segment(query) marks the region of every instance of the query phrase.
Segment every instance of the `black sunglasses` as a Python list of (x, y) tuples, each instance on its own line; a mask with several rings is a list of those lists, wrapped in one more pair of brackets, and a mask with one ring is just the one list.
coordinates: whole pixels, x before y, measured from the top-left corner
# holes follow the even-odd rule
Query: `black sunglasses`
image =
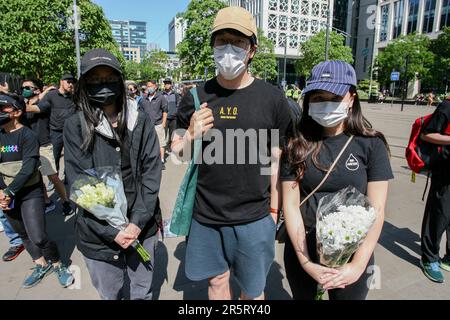
[(34, 90), (37, 88), (30, 86), (25, 86), (20, 89), (24, 90), (26, 89), (27, 90)]

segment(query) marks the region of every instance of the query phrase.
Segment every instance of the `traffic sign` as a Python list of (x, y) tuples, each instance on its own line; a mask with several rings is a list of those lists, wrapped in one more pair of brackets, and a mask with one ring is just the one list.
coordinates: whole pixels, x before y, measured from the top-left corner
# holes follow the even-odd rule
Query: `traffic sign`
[(391, 81), (399, 81), (400, 76), (400, 72), (392, 72), (391, 75)]

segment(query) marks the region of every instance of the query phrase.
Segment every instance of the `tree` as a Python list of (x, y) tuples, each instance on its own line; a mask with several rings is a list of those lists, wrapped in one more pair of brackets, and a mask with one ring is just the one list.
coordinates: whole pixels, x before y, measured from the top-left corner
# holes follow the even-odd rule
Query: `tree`
[(438, 37), (437, 39), (432, 41), (430, 49), (434, 53), (435, 57), (435, 62), (432, 68), (431, 74), (433, 75), (431, 83), (430, 83), (432, 87), (437, 88), (441, 88), (442, 91), (448, 91), (450, 83), (450, 45), (449, 47), (450, 39), (450, 27), (446, 27), (443, 31)]
[(167, 65), (169, 61), (168, 55), (164, 51), (158, 50), (154, 50), (147, 53), (145, 57), (141, 63), (141, 69), (140, 67), (141, 75), (141, 79), (150, 80), (150, 79), (155, 80), (159, 80), (167, 75)]
[(126, 79), (133, 80), (137, 80), (141, 79), (141, 64), (138, 63), (134, 61), (126, 61), (125, 66), (125, 75)]
[[(301, 45), (300, 52), (301, 58), (297, 60), (295, 65), (297, 73), (306, 77), (307, 79), (310, 75), (311, 71), (314, 66), (324, 61), (326, 33), (323, 29), (322, 31), (312, 37)], [(332, 60), (342, 60), (351, 64), (352, 64), (354, 60), (352, 55), (352, 51), (350, 47), (344, 45), (344, 36), (334, 32), (330, 32), (329, 59)]]
[[(378, 55), (375, 62), (378, 75), (378, 79), (381, 84), (387, 85), (391, 82), (390, 77), (391, 72), (396, 71), (401, 72), (401, 80), (405, 79), (405, 72), (407, 79), (411, 80), (416, 78), (416, 73), (424, 82), (428, 81), (431, 77), (430, 71), (434, 61), (434, 54), (429, 50), (430, 40), (427, 36), (422, 35), (410, 34), (412, 35), (402, 36), (392, 42), (382, 51)], [(406, 61), (408, 63), (407, 74), (406, 71)]]
[[(69, 0), (52, 1), (50, 5), (48, 0), (2, 0), (2, 8), (0, 12), (0, 70), (13, 73), (24, 77), (33, 78), (47, 82), (56, 82), (63, 73), (69, 71), (76, 74), (76, 60), (74, 34), (72, 27), (73, 1)], [(117, 56), (124, 66), (124, 60), (113, 38), (111, 28), (103, 12), (102, 8), (88, 0), (77, 0), (81, 19), (80, 32), (80, 49), (81, 55), (93, 48), (105, 48)]]
[(186, 35), (184, 39), (177, 47), (177, 53), (181, 61), (184, 74), (192, 78), (195, 78), (203, 76), (207, 67), (208, 76), (215, 76), (215, 65), (213, 57), (213, 53), (210, 44), (210, 32), (216, 15), (219, 10), (226, 6), (221, 0), (192, 0), (189, 5), (187, 11), (180, 16), (186, 21), (187, 25)]
[(262, 79), (273, 80), (277, 77), (277, 66), (276, 57), (274, 51), (274, 46), (272, 42), (267, 38), (263, 34), (262, 30), (258, 29), (258, 46), (257, 51), (251, 63), (250, 68), (251, 73), (255, 76)]

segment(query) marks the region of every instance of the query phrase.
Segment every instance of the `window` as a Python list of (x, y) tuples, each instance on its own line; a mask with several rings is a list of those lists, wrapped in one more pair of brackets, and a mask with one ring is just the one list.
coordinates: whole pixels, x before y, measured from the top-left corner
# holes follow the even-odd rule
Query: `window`
[(424, 10), (424, 18), (422, 32), (425, 33), (429, 33), (433, 31), (433, 27), (435, 14), (436, 4), (436, 0), (426, 0)]
[(278, 20), (278, 16), (273, 14), (271, 14), (270, 13), (269, 18), (268, 24), (270, 29), (275, 29), (277, 28)]
[(381, 7), (381, 20), (380, 37), (379, 35), (380, 41), (386, 41), (388, 36), (388, 27), (389, 9), (389, 5), (385, 5)]
[(286, 34), (284, 33), (280, 33), (279, 36), (278, 43), (278, 47), (285, 47), (286, 45)]
[(321, 7), (321, 17), (323, 18), (327, 18), (328, 16), (328, 4), (322, 4)]
[(298, 36), (295, 34), (291, 34), (289, 37), (289, 48), (296, 49), (298, 48)]
[(441, 20), (440, 24), (440, 28), (442, 31), (445, 27), (449, 26), (450, 28), (450, 0), (443, 0), (442, 5)]
[(393, 31), (393, 39), (398, 38), (401, 34), (402, 29), (403, 13), (403, 0), (401, 0), (394, 3), (394, 12)]
[(269, 32), (268, 34), (268, 38), (274, 45), (275, 47), (277, 43), (277, 33), (275, 32)]
[(282, 12), (288, 12), (289, 7), (288, 4), (288, 0), (280, 0), (279, 5), (279, 10)]
[(276, 0), (269, 0), (269, 10), (271, 10), (276, 11), (278, 7), (278, 1)]
[(299, 14), (300, 10), (300, 0), (292, 0), (291, 3), (291, 13), (295, 14)]
[(316, 2), (313, 2), (312, 5), (312, 16), (317, 17), (321, 16), (320, 15), (320, 4)]
[(304, 15), (309, 15), (310, 9), (309, 10), (310, 6), (310, 1), (308, 0), (302, 0), (301, 7), (301, 14)]
[(312, 20), (311, 23), (311, 33), (315, 34), (319, 32), (319, 21), (317, 20)]
[(284, 31), (287, 30), (288, 24), (288, 17), (283, 15), (281, 17), (280, 15), (279, 24), (279, 29)]
[(417, 31), (418, 17), (419, 4), (419, 0), (409, 0), (409, 10), (408, 17), (407, 34), (409, 34), (413, 33)]
[(301, 18), (300, 21), (300, 31), (304, 33), (308, 33), (309, 31), (309, 20), (305, 18)]
[(299, 18), (294, 16), (290, 18), (290, 30), (293, 32), (298, 32), (299, 28)]

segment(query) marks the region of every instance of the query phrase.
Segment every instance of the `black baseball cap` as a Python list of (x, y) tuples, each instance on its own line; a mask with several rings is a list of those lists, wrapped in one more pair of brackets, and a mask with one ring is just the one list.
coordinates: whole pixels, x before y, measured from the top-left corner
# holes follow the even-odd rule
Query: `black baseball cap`
[(17, 109), (18, 110), (22, 111), (26, 108), (25, 107), (24, 103), (20, 101), (18, 95), (16, 99), (8, 95), (0, 95), (0, 105), (1, 107), (6, 106), (11, 106)]
[(83, 57), (81, 61), (81, 75), (84, 75), (94, 68), (98, 66), (109, 66), (117, 71), (122, 74), (122, 69), (120, 64), (117, 58), (111, 53), (106, 50), (102, 49), (92, 49), (86, 53)]
[(61, 80), (75, 80), (75, 78), (72, 74), (68, 73), (64, 74), (61, 78)]
[(168, 78), (164, 79), (163, 83), (172, 83), (172, 79), (171, 78)]

